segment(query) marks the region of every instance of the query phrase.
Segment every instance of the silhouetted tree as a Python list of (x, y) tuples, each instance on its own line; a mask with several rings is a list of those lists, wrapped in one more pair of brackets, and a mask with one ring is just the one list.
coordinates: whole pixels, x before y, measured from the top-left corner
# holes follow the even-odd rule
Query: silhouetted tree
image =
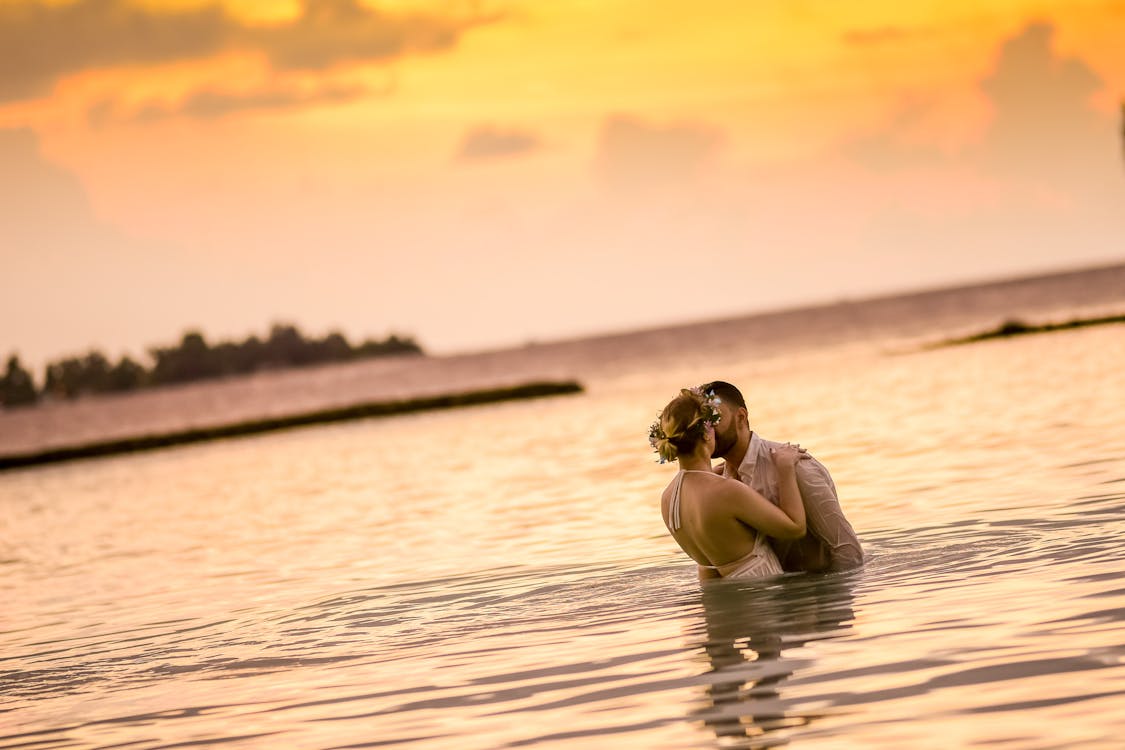
[(107, 390), (110, 380), (111, 365), (109, 361), (101, 352), (92, 351), (81, 361), (81, 373), (79, 381), (79, 388), (81, 393), (98, 393)]
[(154, 384), (171, 384), (215, 377), (222, 374), (218, 359), (214, 351), (210, 348), (202, 334), (196, 331), (188, 331), (183, 336), (179, 346), (174, 348), (155, 348), (149, 351), (155, 360), (155, 365), (151, 374), (151, 379)]
[(144, 385), (147, 375), (145, 368), (125, 355), (109, 373), (105, 390), (112, 392), (121, 392), (134, 390)]
[(319, 361), (332, 362), (345, 361), (353, 357), (353, 349), (344, 335), (338, 332), (332, 332), (317, 343), (317, 352)]
[(0, 380), (0, 403), (7, 407), (17, 407), (33, 405), (39, 398), (31, 375), (21, 365), (17, 355), (13, 354), (8, 360), (5, 376)]
[(214, 348), (214, 352), (219, 364), (220, 369), (223, 374), (241, 374), (250, 373), (258, 369), (262, 358), (263, 346), (261, 341), (255, 336), (251, 336), (241, 343), (223, 342)]
[(306, 343), (295, 326), (287, 324), (273, 324), (269, 338), (265, 343), (265, 354), (266, 364), (277, 367), (302, 364), (307, 363)]
[(82, 393), (83, 371), (82, 359), (71, 357), (47, 365), (44, 391), (58, 397), (64, 397), (70, 399), (78, 397)]
[(65, 389), (62, 382), (60, 362), (46, 364), (44, 375), (43, 395), (47, 395), (58, 398), (66, 397)]
[(98, 393), (115, 390), (115, 369), (101, 352), (92, 351), (83, 357), (73, 357), (47, 364), (43, 393), (59, 397), (74, 398), (85, 393)]
[(184, 333), (178, 345), (169, 347), (154, 347), (148, 351), (154, 363), (150, 371), (128, 357), (122, 357), (115, 366), (100, 352), (92, 351), (81, 357), (70, 357), (47, 364), (42, 393), (58, 398), (75, 398), (83, 394), (130, 391), (139, 388), (251, 373), (261, 369), (284, 368), (331, 362), (341, 362), (366, 357), (394, 355), (422, 355), (424, 350), (412, 339), (391, 334), (385, 341), (369, 340), (354, 348), (342, 333), (333, 331), (321, 339), (307, 338), (292, 324), (277, 323), (272, 326), (269, 337), (264, 341), (253, 335), (241, 342), (225, 341), (212, 347), (200, 332), (190, 330)]
[(355, 351), (361, 356), (379, 356), (405, 354), (421, 354), (422, 350), (412, 338), (407, 337), (403, 338), (393, 334), (383, 341), (367, 340)]

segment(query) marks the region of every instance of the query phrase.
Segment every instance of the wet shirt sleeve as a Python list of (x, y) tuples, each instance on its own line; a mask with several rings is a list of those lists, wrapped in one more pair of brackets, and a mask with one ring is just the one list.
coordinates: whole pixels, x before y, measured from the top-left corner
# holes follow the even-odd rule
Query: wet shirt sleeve
[(829, 569), (842, 570), (856, 567), (863, 564), (863, 552), (855, 531), (845, 516), (840, 505), (835, 485), (826, 467), (814, 459), (798, 461), (796, 476), (806, 513), (806, 525), (811, 535), (824, 545), (829, 558)]

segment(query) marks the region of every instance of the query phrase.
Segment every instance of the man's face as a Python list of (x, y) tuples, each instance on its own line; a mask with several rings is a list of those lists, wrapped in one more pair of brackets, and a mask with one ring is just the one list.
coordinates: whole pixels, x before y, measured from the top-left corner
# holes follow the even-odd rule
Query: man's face
[(719, 423), (715, 425), (715, 446), (711, 457), (721, 457), (727, 454), (736, 444), (738, 440), (738, 419), (739, 409), (733, 409), (725, 403), (719, 403), (717, 408), (721, 416)]

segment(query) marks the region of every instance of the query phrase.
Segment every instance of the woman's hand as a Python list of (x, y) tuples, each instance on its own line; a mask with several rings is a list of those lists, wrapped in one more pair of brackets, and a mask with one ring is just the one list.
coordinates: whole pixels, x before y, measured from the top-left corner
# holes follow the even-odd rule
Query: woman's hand
[(771, 454), (778, 469), (783, 470), (793, 469), (798, 461), (810, 458), (809, 454), (802, 448), (798, 445), (787, 444), (771, 449)]

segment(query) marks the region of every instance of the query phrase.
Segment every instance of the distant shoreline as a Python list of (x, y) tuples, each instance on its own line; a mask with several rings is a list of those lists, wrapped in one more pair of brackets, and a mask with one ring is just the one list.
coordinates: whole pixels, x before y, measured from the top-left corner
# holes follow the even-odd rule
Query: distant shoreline
[(1041, 282), (1080, 277), (1096, 272), (1107, 272), (1125, 275), (1125, 263), (1114, 261), (1037, 272), (1019, 273), (914, 287), (909, 286), (896, 290), (879, 290), (831, 299), (810, 300), (743, 311), (733, 311), (689, 319), (615, 329), (587, 331), (579, 334), (463, 350), (435, 351), (429, 353), (437, 357), (448, 357), (495, 353), (531, 348), (539, 348), (583, 342), (612, 340), (638, 335), (679, 332), (706, 326), (715, 326), (756, 319), (765, 320), (812, 312), (828, 311), (909, 300), (935, 298), (954, 293), (1013, 288)]
[(934, 344), (933, 348), (964, 345), (989, 340), (1074, 329), (1102, 325), (1125, 323), (1125, 314), (1092, 318), (1074, 319), (1060, 323), (1030, 324), (1015, 319), (1007, 320), (999, 326), (969, 336), (950, 339)]
[(368, 418), (388, 416), (558, 395), (582, 393), (585, 388), (576, 381), (538, 381), (512, 386), (398, 400), (370, 402), (347, 407), (313, 411), (288, 416), (197, 428), (173, 432), (82, 444), (0, 456), (0, 471), (89, 458), (101, 457), (257, 434), (291, 428)]

